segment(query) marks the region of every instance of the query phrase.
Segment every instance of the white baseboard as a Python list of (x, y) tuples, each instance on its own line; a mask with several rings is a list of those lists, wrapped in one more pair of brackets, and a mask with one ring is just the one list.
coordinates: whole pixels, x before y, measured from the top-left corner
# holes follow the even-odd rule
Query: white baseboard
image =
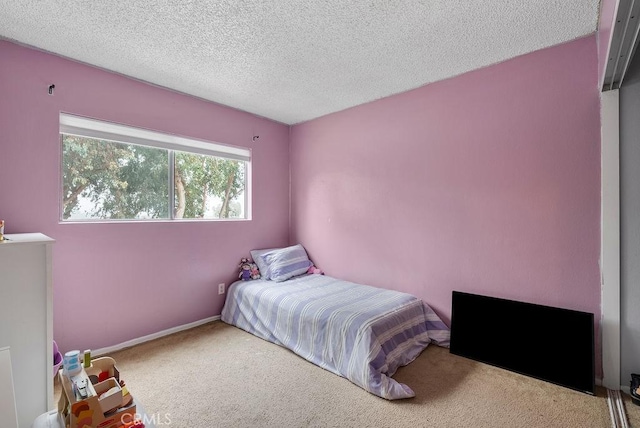
[(178, 332), (186, 330), (220, 319), (220, 315), (215, 316), (200, 320), (190, 323), (164, 330), (158, 332), (134, 339), (115, 345), (103, 348), (92, 350), (92, 356), (99, 356), (109, 354), (118, 351), (140, 344)]

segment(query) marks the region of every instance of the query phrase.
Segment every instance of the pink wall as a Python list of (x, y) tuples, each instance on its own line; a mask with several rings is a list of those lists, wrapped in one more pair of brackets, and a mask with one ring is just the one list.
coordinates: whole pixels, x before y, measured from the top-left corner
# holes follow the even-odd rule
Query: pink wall
[(599, 87), (602, 86), (609, 57), (608, 53), (611, 34), (614, 27), (614, 20), (619, 0), (601, 0), (600, 5), (600, 10), (597, 35), (598, 53), (598, 77)]
[(291, 136), (291, 242), (302, 242), (316, 264), (329, 275), (412, 293), (425, 300), (449, 322), (452, 289), (591, 312), (600, 318), (599, 252), (600, 216), (600, 126), (596, 36), (591, 36), (547, 49), (292, 127)]
[[(426, 301), (449, 322), (451, 293), (454, 289), (588, 311), (600, 317), (599, 256), (600, 154), (598, 73), (595, 35), (292, 127), (290, 136), (288, 127), (249, 114), (159, 88), (0, 40), (0, 218), (7, 220), (7, 233), (40, 231), (57, 239), (54, 249), (54, 332), (62, 350), (104, 347), (221, 313), (223, 301), (215, 285), (235, 279), (237, 261), (251, 248), (284, 245), (287, 241), (304, 243), (314, 261), (330, 275), (413, 293)], [(58, 115), (60, 111), (253, 148), (253, 220), (249, 222), (178, 222), (103, 224), (59, 224), (60, 162)], [(291, 235), (289, 239), (289, 158), (291, 162)], [(46, 87), (55, 82), (55, 96), (47, 96)], [(254, 132), (260, 134), (259, 144), (250, 140)]]
[[(53, 255), (54, 313), (54, 336), (62, 350), (104, 347), (218, 314), (223, 306), (223, 296), (217, 295), (217, 283), (235, 280), (238, 262), (251, 248), (285, 245), (288, 239), (289, 165), (287, 126), (232, 109), (190, 97), (0, 40), (0, 217), (7, 221), (6, 233), (42, 232), (56, 239)], [(58, 120), (61, 111), (182, 135), (252, 148), (253, 152), (253, 220), (230, 222), (173, 222), (104, 224), (59, 224), (60, 184), (60, 151)], [(56, 86), (54, 97), (47, 94), (47, 86), (53, 82)], [(259, 144), (251, 141), (254, 131), (260, 135)]]

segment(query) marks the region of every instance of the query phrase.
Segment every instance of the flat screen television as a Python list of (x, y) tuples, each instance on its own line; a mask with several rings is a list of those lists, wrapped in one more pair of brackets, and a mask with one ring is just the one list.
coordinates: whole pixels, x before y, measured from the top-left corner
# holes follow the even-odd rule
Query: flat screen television
[(452, 302), (450, 352), (455, 354), (590, 394), (595, 394), (595, 371), (594, 315), (590, 313), (455, 291), (453, 291)]

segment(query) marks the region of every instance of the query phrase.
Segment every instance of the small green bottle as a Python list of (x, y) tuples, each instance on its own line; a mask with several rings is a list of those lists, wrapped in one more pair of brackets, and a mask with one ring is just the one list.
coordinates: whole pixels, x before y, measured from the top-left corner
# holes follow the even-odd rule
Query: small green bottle
[(83, 359), (84, 357), (83, 364), (84, 368), (89, 368), (91, 365), (91, 350), (85, 350), (83, 354)]

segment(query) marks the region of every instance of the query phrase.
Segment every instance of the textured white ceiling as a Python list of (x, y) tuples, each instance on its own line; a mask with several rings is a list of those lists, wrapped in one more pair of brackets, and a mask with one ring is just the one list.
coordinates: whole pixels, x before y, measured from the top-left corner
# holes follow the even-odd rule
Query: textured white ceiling
[(220, 0), (216, 1), (196, 0), (0, 0), (0, 36), (119, 73), (289, 124), (294, 124), (420, 86), (592, 33), (596, 30), (599, 0), (388, 0), (351, 1), (339, 0)]

